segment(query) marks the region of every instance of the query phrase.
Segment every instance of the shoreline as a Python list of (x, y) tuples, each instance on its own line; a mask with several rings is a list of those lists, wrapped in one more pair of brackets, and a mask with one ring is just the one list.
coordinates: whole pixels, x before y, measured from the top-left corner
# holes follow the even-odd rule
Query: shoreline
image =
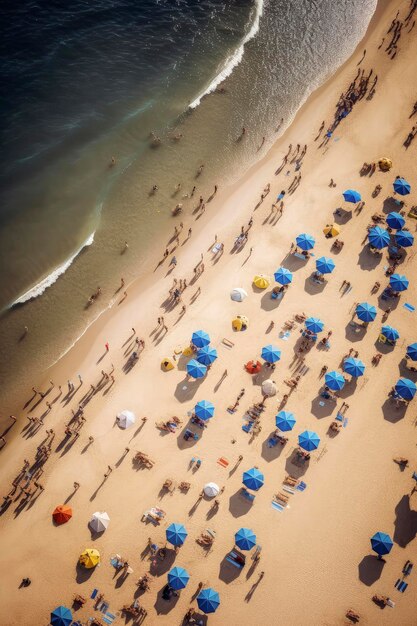
[[(246, 185), (250, 181), (255, 181), (260, 170), (267, 169), (273, 153), (279, 152), (281, 144), (285, 144), (286, 139), (303, 116), (309, 113), (323, 93), (327, 92), (343, 73), (346, 67), (371, 35), (382, 14), (387, 8), (388, 0), (378, 0), (375, 11), (369, 23), (364, 36), (357, 45), (351, 56), (340, 66), (318, 87), (311, 92), (300, 106), (289, 125), (281, 135), (277, 137), (265, 155), (253, 163), (240, 179), (229, 185), (222, 194), (221, 187), (218, 196), (209, 207), (207, 212), (214, 213), (208, 217), (208, 219), (204, 226), (200, 226), (192, 217), (192, 213), (188, 213), (183, 216), (191, 222), (185, 223), (185, 227), (191, 226), (198, 237), (203, 229), (207, 230), (208, 226), (222, 212), (221, 205), (227, 204), (242, 185)], [(88, 324), (77, 338), (63, 350), (60, 356), (36, 379), (30, 382), (36, 387), (40, 385), (52, 376), (56, 378), (55, 370), (62, 360), (67, 358), (72, 351), (83, 342), (81, 352), (84, 358), (88, 347), (83, 344), (91, 341), (119, 310), (115, 308), (117, 298), (113, 298), (101, 312)], [(135, 299), (149, 292), (153, 282), (155, 271), (144, 277), (138, 276), (126, 286), (129, 290), (129, 302), (132, 298), (130, 293), (133, 289)], [(5, 404), (5, 412), (15, 413), (17, 397), (21, 397), (19, 390)], [(218, 231), (228, 227), (228, 219), (220, 220)], [(178, 218), (173, 218), (173, 226), (182, 220)], [(160, 240), (154, 243), (164, 247), (164, 243)], [(257, 196), (257, 191), (253, 195), (254, 203)], [(156, 256), (153, 262), (157, 262)], [(148, 268), (152, 265), (148, 262)], [(159, 280), (163, 280), (160, 275)]]

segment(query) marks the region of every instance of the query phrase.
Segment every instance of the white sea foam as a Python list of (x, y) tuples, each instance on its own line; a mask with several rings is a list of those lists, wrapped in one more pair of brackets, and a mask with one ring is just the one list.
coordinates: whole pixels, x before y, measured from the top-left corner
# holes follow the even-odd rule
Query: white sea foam
[(56, 281), (71, 265), (75, 259), (84, 248), (91, 245), (94, 241), (95, 230), (70, 257), (62, 264), (56, 268), (47, 276), (21, 296), (14, 301), (11, 306), (22, 304), (41, 295), (46, 289), (56, 282)]
[(199, 106), (203, 97), (213, 92), (227, 77), (231, 75), (234, 69), (241, 61), (243, 57), (245, 44), (249, 41), (254, 38), (259, 30), (260, 18), (262, 17), (264, 5), (264, 0), (256, 0), (255, 15), (254, 20), (250, 29), (243, 39), (239, 47), (230, 55), (225, 60), (221, 69), (203, 92), (199, 94), (189, 106), (189, 108), (193, 109)]

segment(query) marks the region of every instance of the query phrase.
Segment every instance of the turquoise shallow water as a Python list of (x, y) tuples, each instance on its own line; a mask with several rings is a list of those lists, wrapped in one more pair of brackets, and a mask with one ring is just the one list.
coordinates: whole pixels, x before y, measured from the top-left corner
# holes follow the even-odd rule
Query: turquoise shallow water
[[(220, 2), (101, 0), (93, 5), (78, 0), (68, 8), (57, 1), (47, 7), (35, 1), (8, 7), (10, 29), (3, 39), (9, 83), (9, 97), (2, 101), (2, 154), (0, 210), (0, 342), (3, 348), (0, 366), (2, 389), (16, 387), (35, 364), (40, 368), (50, 365), (99, 313), (99, 308), (85, 310), (85, 301), (99, 284), (103, 290), (102, 304), (108, 301), (121, 274), (128, 282), (148, 269), (147, 260), (151, 244), (171, 227), (170, 210), (181, 199), (185, 214), (192, 212), (192, 202), (174, 194), (176, 183), (181, 183), (181, 197), (197, 183), (199, 194), (212, 189), (214, 181), (231, 182), (263, 154), (256, 151), (260, 136), (267, 136), (264, 151), (277, 135), (273, 132), (282, 117), (286, 126), (306, 97), (349, 55), (365, 30), (376, 4), (374, 0), (274, 2), (243, 0)], [(15, 345), (25, 325), (31, 326), (30, 341), (26, 343), (24, 361)], [(241, 145), (235, 141), (243, 124), (254, 130)], [(224, 78), (225, 94), (215, 93), (201, 99), (201, 95), (212, 90)], [(205, 163), (204, 175), (195, 183), (195, 171), (201, 162)], [(161, 138), (161, 145), (154, 146), (148, 137), (152, 130)], [(129, 255), (119, 255), (124, 241), (129, 240)], [(148, 193), (154, 183), (160, 188), (156, 195)], [(10, 309), (17, 299), (26, 303)], [(35, 32), (31, 26), (34, 17), (38, 26)], [(108, 167), (114, 154), (117, 165)], [(181, 142), (171, 138), (181, 132)]]

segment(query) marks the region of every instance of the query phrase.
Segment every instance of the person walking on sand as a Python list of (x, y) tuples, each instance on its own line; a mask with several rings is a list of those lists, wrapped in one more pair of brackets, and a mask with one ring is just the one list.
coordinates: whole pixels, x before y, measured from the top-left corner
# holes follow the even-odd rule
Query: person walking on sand
[(171, 266), (172, 265), (175, 267), (177, 264), (177, 260), (175, 256), (173, 256), (171, 260), (169, 265)]
[(188, 231), (188, 238), (190, 238), (192, 233), (192, 228), (190, 227)]
[(109, 343), (107, 342), (106, 341), (105, 346), (106, 352), (110, 351), (109, 350)]

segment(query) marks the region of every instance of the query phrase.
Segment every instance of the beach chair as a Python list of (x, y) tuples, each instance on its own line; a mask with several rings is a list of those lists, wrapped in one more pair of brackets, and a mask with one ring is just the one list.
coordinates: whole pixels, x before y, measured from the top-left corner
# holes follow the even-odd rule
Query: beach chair
[(195, 433), (189, 429), (188, 428), (184, 431), (183, 437), (185, 440), (194, 439), (196, 442), (199, 438), (199, 436)]
[(280, 492), (278, 492), (278, 493), (274, 495), (274, 498), (282, 504), (286, 505), (288, 502), (289, 498), (290, 497)]
[(277, 501), (273, 500), (271, 503), (272, 508), (275, 510), (282, 512), (284, 511), (284, 506), (283, 506), (279, 503)]

